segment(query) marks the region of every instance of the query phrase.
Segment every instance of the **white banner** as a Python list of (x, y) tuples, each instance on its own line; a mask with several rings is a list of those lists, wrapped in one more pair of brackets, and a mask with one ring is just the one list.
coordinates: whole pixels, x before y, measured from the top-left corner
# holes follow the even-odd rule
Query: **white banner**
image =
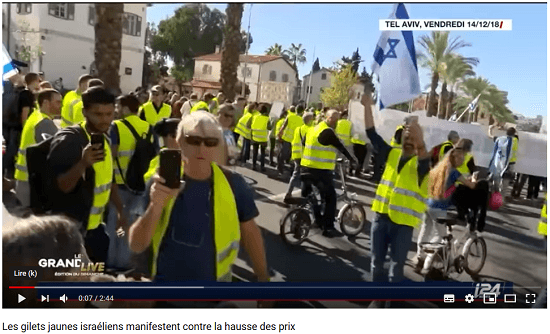
[(280, 101), (276, 101), (274, 102), (273, 102), (271, 110), (269, 115), (270, 119), (278, 119), (284, 108), (284, 103)]
[[(472, 152), (474, 156), (476, 165), (488, 167), (494, 147), (494, 143), (487, 133), (487, 127), (471, 124), (451, 122), (433, 117), (429, 118), (425, 116), (425, 110), (412, 113), (419, 116), (419, 123), (423, 129), (425, 143), (428, 150), (445, 141), (449, 132), (453, 130), (457, 131), (461, 138), (466, 138), (473, 141), (473, 147)], [(516, 172), (545, 177), (547, 176), (547, 134), (521, 132), (517, 133), (519, 137), (516, 167)], [(397, 126), (403, 123), (404, 118), (411, 115), (398, 110), (385, 109), (381, 112), (373, 105), (373, 112), (375, 127), (378, 134), (389, 144)], [(354, 131), (363, 141), (367, 137), (364, 128), (364, 108), (358, 100), (352, 100), (349, 107), (350, 117)], [(498, 136), (504, 135), (504, 131), (494, 131), (493, 135)]]

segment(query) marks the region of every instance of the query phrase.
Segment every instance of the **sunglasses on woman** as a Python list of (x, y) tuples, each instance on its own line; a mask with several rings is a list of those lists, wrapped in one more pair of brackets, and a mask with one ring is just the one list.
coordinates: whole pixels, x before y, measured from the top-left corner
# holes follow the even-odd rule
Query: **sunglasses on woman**
[(205, 147), (213, 147), (217, 146), (219, 142), (219, 138), (205, 138), (197, 136), (190, 136), (186, 135), (185, 138), (186, 143), (192, 146), (199, 146), (204, 142)]

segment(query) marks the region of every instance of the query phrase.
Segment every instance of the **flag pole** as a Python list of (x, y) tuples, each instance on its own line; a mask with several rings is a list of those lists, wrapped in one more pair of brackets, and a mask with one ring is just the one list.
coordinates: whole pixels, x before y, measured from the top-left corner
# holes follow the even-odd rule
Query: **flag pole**
[(316, 46), (314, 46), (313, 57), (313, 62), (312, 67), (310, 71), (309, 82), (307, 87), (305, 88), (307, 89), (306, 94), (306, 104), (305, 109), (307, 109), (309, 103), (309, 99), (310, 95), (309, 92), (309, 88), (311, 85), (312, 76), (313, 72), (313, 65), (315, 62), (315, 50)]
[(246, 54), (245, 59), (245, 63), (243, 75), (243, 82), (241, 94), (244, 98), (246, 90), (246, 77), (247, 71), (248, 55), (250, 43), (250, 28), (251, 16), (251, 12), (253, 4), (250, 5), (249, 19), (248, 30), (246, 38), (247, 38)]

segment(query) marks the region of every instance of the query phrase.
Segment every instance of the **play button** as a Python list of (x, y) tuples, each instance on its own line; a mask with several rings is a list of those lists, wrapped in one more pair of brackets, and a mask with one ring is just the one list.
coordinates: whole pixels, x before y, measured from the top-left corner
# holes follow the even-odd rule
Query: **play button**
[(18, 303), (20, 303), (25, 300), (26, 300), (26, 297), (22, 296), (23, 295), (18, 294)]

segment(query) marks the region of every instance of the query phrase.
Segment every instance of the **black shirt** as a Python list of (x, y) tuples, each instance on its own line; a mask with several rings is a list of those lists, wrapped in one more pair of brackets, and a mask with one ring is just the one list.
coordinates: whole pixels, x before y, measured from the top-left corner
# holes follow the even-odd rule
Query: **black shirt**
[[(389, 144), (386, 143), (383, 139), (376, 131), (374, 127), (373, 127), (366, 130), (367, 135), (377, 153), (383, 161), (387, 161), (388, 156), (392, 148)], [(430, 160), (428, 156), (427, 158), (418, 160), (418, 181), (420, 186), (427, 175), (428, 175), (430, 168), (429, 164)], [(407, 157), (401, 156), (398, 166), (398, 172), (400, 172), (404, 165), (409, 161), (412, 156)]]
[(16, 121), (20, 124), (22, 131), (21, 117), (23, 110), (23, 108), (28, 107), (29, 109), (29, 117), (34, 107), (34, 97), (33, 93), (29, 90), (25, 89), (20, 92), (18, 100), (17, 119)]
[(332, 128), (327, 128), (321, 132), (318, 138), (319, 144), (327, 146), (332, 145), (345, 155), (348, 160), (352, 161), (353, 159), (350, 154), (342, 143), (339, 139), (336, 134)]
[[(64, 193), (57, 190), (57, 196), (52, 200), (53, 204), (53, 212), (67, 215), (82, 224), (80, 228), (83, 233), (86, 229), (90, 211), (93, 204), (93, 194), (95, 182), (95, 174), (93, 168), (91, 167), (86, 169), (85, 175), (81, 177), (73, 190), (69, 193)], [(51, 144), (48, 161), (53, 170), (55, 179), (68, 171), (77, 163), (81, 160), (84, 147), (90, 142), (85, 134), (81, 131), (78, 125), (64, 128), (56, 134)]]

